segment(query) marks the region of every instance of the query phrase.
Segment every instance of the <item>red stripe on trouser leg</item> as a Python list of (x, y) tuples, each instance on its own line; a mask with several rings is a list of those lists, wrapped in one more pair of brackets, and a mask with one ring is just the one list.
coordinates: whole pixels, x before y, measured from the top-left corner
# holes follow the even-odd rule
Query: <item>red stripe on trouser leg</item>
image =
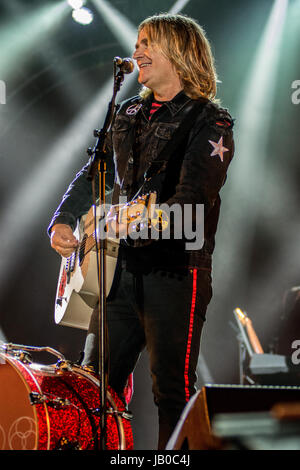
[(193, 271), (193, 282), (192, 297), (190, 313), (189, 329), (188, 334), (187, 346), (185, 362), (184, 378), (185, 380), (185, 393), (186, 401), (188, 401), (190, 397), (189, 388), (189, 374), (188, 376), (191, 347), (192, 338), (194, 322), (195, 307), (196, 303), (197, 283), (197, 271), (195, 268)]

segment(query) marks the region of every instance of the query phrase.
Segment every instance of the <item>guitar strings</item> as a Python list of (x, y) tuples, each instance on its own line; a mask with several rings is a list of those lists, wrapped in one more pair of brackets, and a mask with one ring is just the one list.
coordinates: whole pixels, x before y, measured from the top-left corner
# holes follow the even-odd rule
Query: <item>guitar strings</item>
[[(83, 239), (80, 243), (78, 249), (79, 254), (80, 252), (80, 261), (82, 261), (87, 254), (91, 251), (97, 242), (96, 237), (96, 230), (94, 230), (92, 234), (85, 237)], [(112, 207), (117, 208), (125, 209), (131, 205), (133, 201), (135, 201), (141, 191), (142, 187), (133, 197), (129, 202), (124, 205), (125, 204), (117, 204)], [(91, 221), (86, 228), (88, 228), (92, 223), (92, 221)], [(85, 245), (88, 245), (88, 241), (90, 246), (89, 245), (87, 250)], [(145, 208), (146, 207), (146, 203), (144, 203)]]

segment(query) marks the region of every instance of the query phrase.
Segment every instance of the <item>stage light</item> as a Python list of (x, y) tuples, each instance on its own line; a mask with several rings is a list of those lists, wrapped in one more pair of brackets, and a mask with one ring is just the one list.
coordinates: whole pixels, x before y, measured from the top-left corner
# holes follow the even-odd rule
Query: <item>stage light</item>
[(73, 10), (72, 15), (73, 19), (78, 23), (82, 24), (83, 25), (89, 25), (93, 20), (93, 15), (92, 11), (84, 7), (83, 8), (75, 9)]
[(82, 8), (85, 4), (86, 2), (83, 0), (68, 0), (68, 2), (69, 6), (75, 10), (78, 9)]

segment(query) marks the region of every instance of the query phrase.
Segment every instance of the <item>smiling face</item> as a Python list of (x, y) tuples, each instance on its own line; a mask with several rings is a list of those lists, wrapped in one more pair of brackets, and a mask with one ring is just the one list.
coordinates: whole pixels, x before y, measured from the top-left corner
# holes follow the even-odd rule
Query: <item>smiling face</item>
[(139, 33), (133, 57), (136, 61), (139, 69), (139, 74), (138, 79), (139, 83), (149, 88), (154, 92), (154, 96), (158, 99), (172, 99), (182, 88), (177, 72), (172, 64), (163, 54), (157, 45), (151, 44), (145, 31), (142, 29)]

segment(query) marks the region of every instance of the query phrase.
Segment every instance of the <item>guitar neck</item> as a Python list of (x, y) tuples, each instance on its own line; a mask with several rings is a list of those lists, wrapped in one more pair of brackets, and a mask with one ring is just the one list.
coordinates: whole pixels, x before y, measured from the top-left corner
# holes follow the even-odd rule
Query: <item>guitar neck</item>
[(96, 248), (96, 243), (95, 234), (93, 231), (93, 234), (84, 237), (81, 243), (79, 249), (79, 253), (81, 250), (84, 254), (85, 255), (87, 254), (95, 248)]
[[(119, 205), (114, 206), (116, 210), (116, 214), (111, 217), (106, 217), (106, 223), (114, 220), (116, 215), (121, 222), (128, 225), (128, 235), (130, 232), (130, 223), (137, 221), (143, 222), (144, 219), (147, 220), (153, 216), (154, 208), (156, 200), (156, 193), (150, 193), (139, 197), (132, 201), (126, 204), (118, 206)], [(95, 228), (94, 212), (91, 212), (91, 216), (89, 221), (85, 226), (85, 233), (79, 247), (79, 253), (80, 259), (95, 248), (96, 248), (96, 244), (99, 239), (96, 229), (93, 230), (92, 234), (87, 235), (87, 231), (90, 231), (93, 225)], [(132, 226), (131, 230), (134, 231), (136, 227)], [(83, 256), (80, 256), (81, 252)]]

